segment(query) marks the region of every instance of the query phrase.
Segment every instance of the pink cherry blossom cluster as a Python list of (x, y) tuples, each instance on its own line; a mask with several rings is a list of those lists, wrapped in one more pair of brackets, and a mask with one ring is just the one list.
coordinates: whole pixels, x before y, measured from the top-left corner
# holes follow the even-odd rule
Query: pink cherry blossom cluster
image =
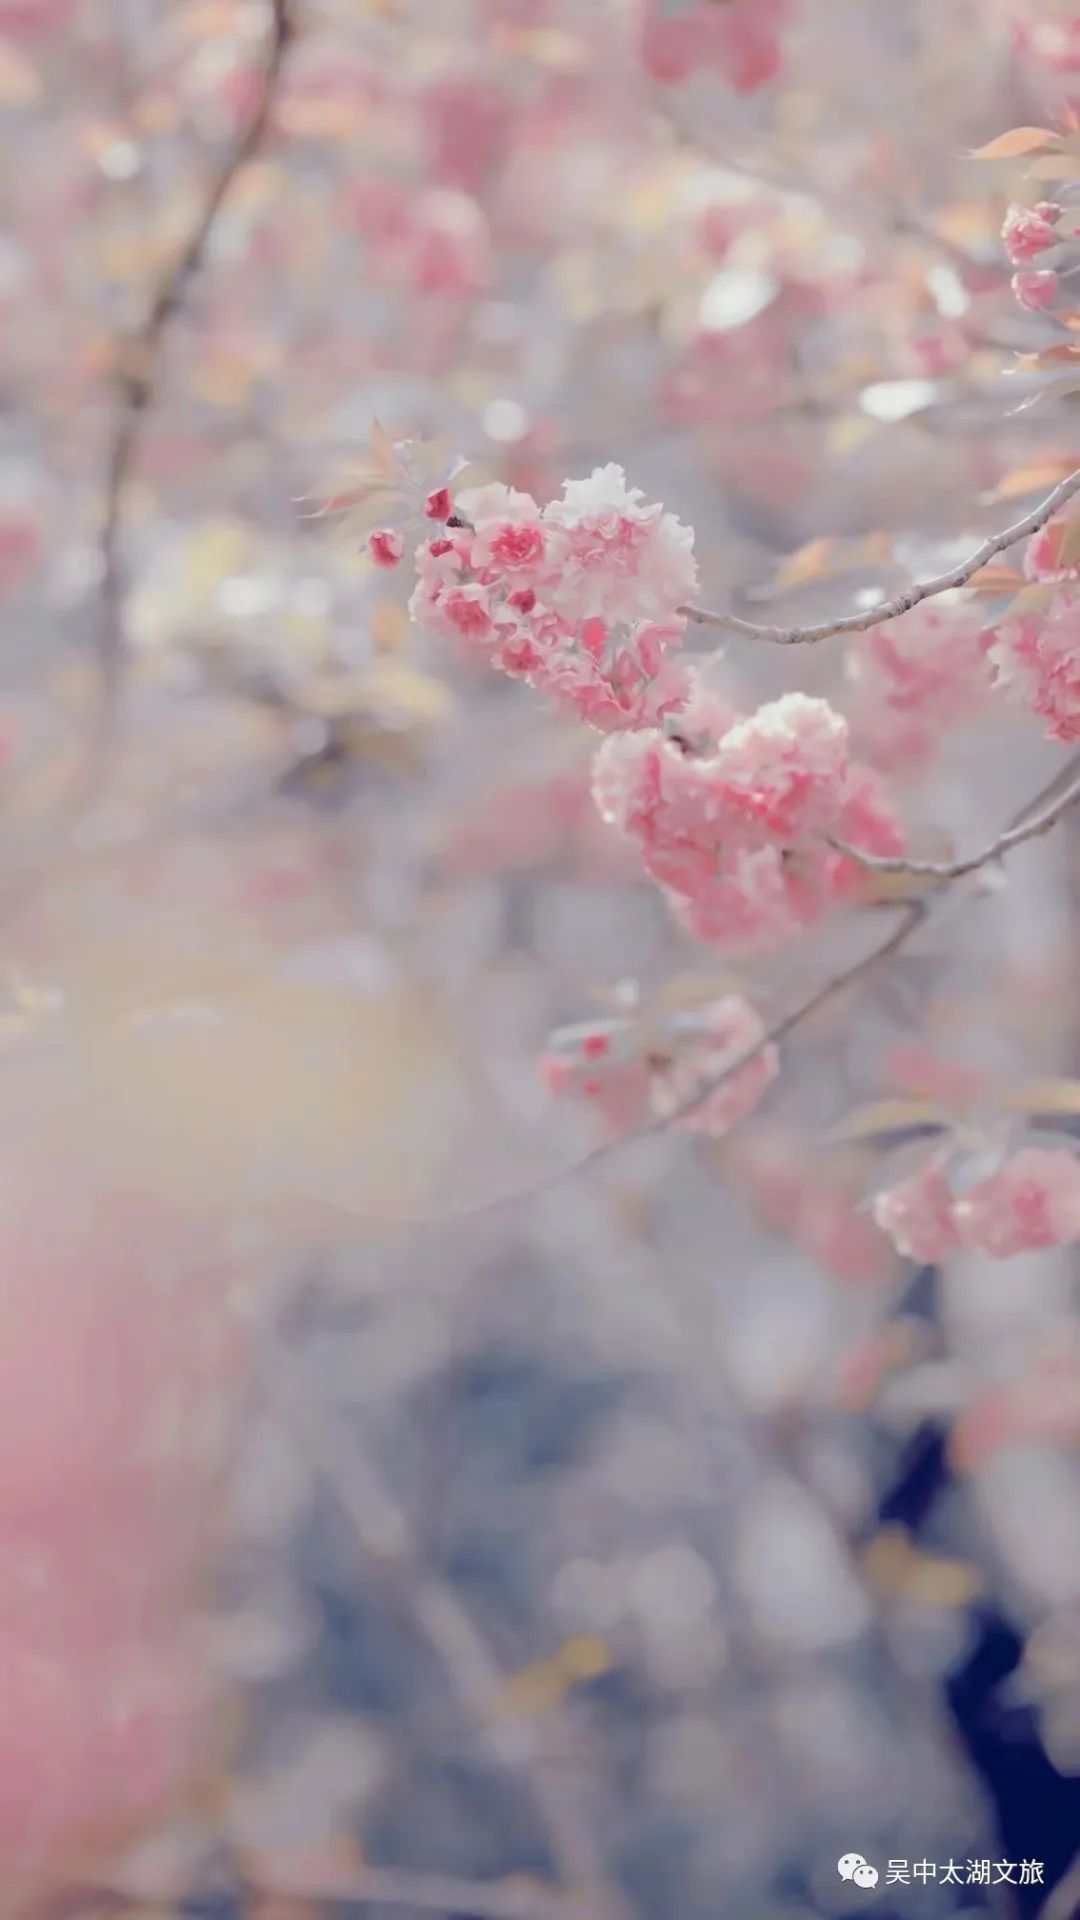
[(705, 689), (697, 688), (678, 714), (662, 725), (611, 736), (597, 751), (592, 786), (601, 815), (637, 844), (647, 871), (662, 886), (682, 923), (700, 939), (756, 951), (782, 943), (860, 885), (861, 869), (831, 842), (837, 841), (874, 854), (899, 855), (903, 848), (901, 829), (883, 797), (875, 774), (849, 757), (847, 721), (826, 702), (800, 693), (787, 694), (743, 719)]
[[(532, 496), (495, 483), (461, 493), (454, 511), (442, 492), (429, 503), (429, 517), (445, 517), (445, 533), (422, 544), (417, 553), (418, 583), (409, 603), (413, 616), (433, 632), (551, 696), (602, 731), (654, 724), (688, 697), (688, 673), (669, 656), (686, 629), (678, 607), (692, 596), (696, 583), (692, 532), (659, 505), (644, 505), (641, 490), (627, 487), (623, 469), (610, 464), (583, 480), (565, 482), (561, 498), (541, 508)], [(386, 560), (397, 558), (396, 537), (380, 530), (371, 543), (391, 541)]]
[(418, 295), (438, 295), (441, 299), (460, 300), (475, 296), (487, 285), (490, 275), (490, 238), (484, 214), (473, 196), (454, 187), (432, 186), (418, 193), (403, 184), (378, 176), (358, 182), (351, 191), (346, 217), (368, 243), (368, 266), (373, 283), (402, 287)]
[(938, 1152), (911, 1176), (876, 1196), (874, 1217), (903, 1256), (922, 1262), (934, 1262), (959, 1249), (977, 1250), (999, 1259), (1080, 1241), (1080, 1159), (1066, 1148), (1023, 1148), (991, 1174), (965, 1191), (957, 1191), (951, 1177), (952, 1167), (948, 1153)]
[(1080, 740), (1080, 565), (1062, 557), (1062, 542), (1071, 522), (1062, 518), (1049, 523), (1027, 541), (1022, 570), (1029, 581), (1043, 586), (1060, 588), (1043, 611), (1031, 611), (1013, 616), (1007, 613), (999, 625), (984, 632), (982, 643), (995, 687), (1042, 718), (1049, 737), (1068, 743)]
[(708, 70), (721, 74), (737, 92), (750, 93), (769, 83), (780, 70), (782, 51), (779, 35), (792, 17), (792, 0), (733, 0), (721, 7), (712, 0), (646, 0), (642, 50), (645, 67), (654, 79), (668, 84), (681, 81), (697, 71)]
[[(1025, 311), (1038, 312), (1052, 306), (1061, 287), (1060, 264), (1067, 257), (1061, 250), (1077, 239), (1075, 215), (1056, 202), (1043, 201), (1030, 208), (1010, 205), (1000, 235), (1010, 259), (1018, 270), (1012, 277), (1011, 286), (1018, 305)], [(1054, 249), (1058, 249), (1053, 263), (1032, 268), (1028, 263), (1040, 259)]]
[(1058, 238), (1056, 224), (1061, 208), (1053, 202), (1041, 202), (1030, 209), (1011, 204), (1002, 227), (1001, 237), (1011, 260), (1016, 266), (1021, 266), (1054, 246)]
[(1044, 614), (1028, 614), (1009, 619), (988, 635), (987, 656), (993, 670), (993, 684), (1044, 720), (1047, 736), (1068, 743), (1080, 740), (1080, 590), (1068, 589), (1057, 593)]
[(1019, 271), (1012, 277), (1011, 286), (1018, 305), (1025, 311), (1038, 312), (1050, 307), (1056, 299), (1060, 283), (1058, 273), (1052, 269)]
[(761, 1017), (745, 998), (733, 993), (696, 1010), (665, 1014), (653, 1020), (621, 1018), (563, 1028), (551, 1036), (540, 1066), (544, 1083), (552, 1094), (575, 1094), (588, 1100), (615, 1132), (631, 1131), (651, 1120), (670, 1123), (677, 1129), (721, 1137), (756, 1107), (778, 1070), (777, 1049), (766, 1041)]
[(1034, 67), (1069, 82), (1080, 73), (1080, 19), (1068, 4), (1062, 5), (1060, 0), (1044, 0), (1041, 6), (1025, 0), (1013, 0), (1012, 35), (1015, 52)]
[(847, 708), (855, 741), (876, 766), (899, 772), (920, 772), (933, 761), (941, 739), (976, 712), (988, 689), (979, 609), (969, 604), (925, 603), (895, 621), (870, 630), (848, 652), (846, 666), (853, 690)]
[(1070, 581), (1080, 581), (1080, 563), (1063, 563), (1061, 550), (1063, 538), (1068, 524), (1066, 520), (1058, 519), (1050, 522), (1030, 538), (1026, 547), (1023, 563), (1024, 574), (1030, 580), (1047, 583)]
[[(691, 532), (659, 505), (646, 505), (618, 466), (606, 466), (584, 481), (566, 481), (561, 498), (541, 508), (531, 496), (497, 483), (461, 493), (454, 504), (446, 487), (429, 498), (428, 517), (446, 522), (443, 534), (420, 545), (410, 612), (432, 632), (551, 696), (609, 737), (594, 757), (593, 795), (602, 818), (636, 845), (646, 869), (664, 890), (679, 919), (697, 938), (754, 951), (780, 944), (860, 885), (861, 869), (830, 841), (891, 857), (903, 851), (901, 831), (872, 771), (850, 758), (847, 721), (823, 700), (791, 693), (744, 717), (694, 671), (671, 656), (685, 629), (682, 607), (697, 583)], [(399, 536), (382, 528), (368, 542), (377, 564), (395, 565), (403, 548)]]

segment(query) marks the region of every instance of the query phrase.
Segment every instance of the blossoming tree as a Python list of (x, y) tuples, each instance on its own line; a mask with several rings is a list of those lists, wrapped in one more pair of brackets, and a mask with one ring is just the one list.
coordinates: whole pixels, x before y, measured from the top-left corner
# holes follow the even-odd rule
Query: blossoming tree
[[(1076, 804), (1080, 799), (1080, 21), (1071, 0), (417, 0), (0, 0), (0, 107), (21, 144), (0, 281), (12, 368), (0, 501), (0, 578), (12, 639), (4, 688), (5, 1343), (0, 1838), (21, 1912), (83, 1886), (103, 1900), (322, 1896), (516, 1920), (775, 1913), (779, 1887), (819, 1911), (855, 1814), (882, 1847), (979, 1845), (981, 1813), (937, 1723), (981, 1591), (1013, 1610), (1046, 1765), (1063, 1779), (1080, 1768), (1069, 1658), (1080, 1591), (1078, 1372), (1065, 1251), (1080, 1240)], [(975, 1489), (985, 1533), (951, 1525), (929, 1554), (895, 1521), (876, 1447), (915, 1441), (933, 1422), (948, 1483)], [(607, 1451), (574, 1453), (582, 1398), (622, 1409)], [(434, 1785), (398, 1731), (444, 1755)]]

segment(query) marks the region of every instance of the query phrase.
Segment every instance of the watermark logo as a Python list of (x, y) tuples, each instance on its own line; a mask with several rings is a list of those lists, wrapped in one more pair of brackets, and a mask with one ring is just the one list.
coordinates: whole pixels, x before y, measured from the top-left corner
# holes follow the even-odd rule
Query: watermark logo
[[(929, 1861), (888, 1860), (885, 1886), (935, 1882), (940, 1884), (998, 1886), (1007, 1884), (1023, 1886), (1044, 1885), (1044, 1863), (1036, 1860), (1013, 1861), (969, 1860), (959, 1863), (951, 1858), (946, 1864)], [(840, 1879), (865, 1889), (872, 1889), (879, 1883), (879, 1871), (857, 1852), (846, 1852), (836, 1864)]]
[(838, 1871), (841, 1878), (864, 1888), (870, 1889), (877, 1885), (879, 1877), (878, 1870), (867, 1862), (864, 1856), (854, 1851), (843, 1854), (838, 1862)]

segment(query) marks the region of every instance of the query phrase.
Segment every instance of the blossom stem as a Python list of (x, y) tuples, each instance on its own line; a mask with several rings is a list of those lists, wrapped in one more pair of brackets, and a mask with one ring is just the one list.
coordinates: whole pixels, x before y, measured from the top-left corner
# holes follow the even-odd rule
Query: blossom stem
[(983, 850), (967, 858), (951, 862), (933, 862), (870, 854), (837, 840), (830, 840), (830, 845), (865, 868), (878, 872), (943, 880), (953, 880), (972, 873), (1001, 858), (1013, 848), (1048, 832), (1067, 811), (1080, 800), (1080, 757), (1069, 764), (1075, 771), (1067, 786), (1052, 803), (1026, 820), (1005, 830)]
[[(766, 1030), (759, 1040), (728, 1065), (713, 1082), (698, 1090), (681, 1111), (665, 1118), (664, 1128), (692, 1113), (715, 1093), (728, 1077), (754, 1058), (767, 1045), (779, 1042), (798, 1025), (899, 952), (930, 915), (934, 902), (925, 891), (908, 902), (903, 914), (886, 938), (851, 966), (834, 975)], [(999, 839), (1015, 845), (1018, 840), (1048, 830), (1080, 791), (1080, 755), (1063, 770), (1059, 770), (1014, 816)], [(957, 875), (945, 873), (943, 892)], [(603, 1146), (587, 1158), (596, 1159), (607, 1150)], [(660, 1131), (656, 1125), (647, 1132)]]
[(689, 603), (677, 610), (690, 621), (728, 628), (746, 637), (782, 645), (811, 644), (839, 634), (863, 632), (905, 614), (919, 604), (946, 591), (966, 586), (980, 569), (1015, 542), (1039, 531), (1070, 498), (1080, 491), (1080, 468), (1065, 477), (1027, 516), (997, 534), (988, 537), (965, 561), (930, 580), (912, 583), (896, 595), (868, 609), (814, 625), (786, 627), (754, 623), (729, 612), (714, 611)]

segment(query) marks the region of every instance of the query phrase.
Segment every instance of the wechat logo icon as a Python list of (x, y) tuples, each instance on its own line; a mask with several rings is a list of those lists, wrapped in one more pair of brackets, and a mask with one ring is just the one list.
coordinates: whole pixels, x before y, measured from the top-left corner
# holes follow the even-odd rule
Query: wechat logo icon
[(841, 1879), (852, 1882), (862, 1888), (871, 1889), (877, 1884), (879, 1877), (878, 1870), (867, 1862), (861, 1854), (853, 1852), (847, 1852), (838, 1860), (838, 1871)]

